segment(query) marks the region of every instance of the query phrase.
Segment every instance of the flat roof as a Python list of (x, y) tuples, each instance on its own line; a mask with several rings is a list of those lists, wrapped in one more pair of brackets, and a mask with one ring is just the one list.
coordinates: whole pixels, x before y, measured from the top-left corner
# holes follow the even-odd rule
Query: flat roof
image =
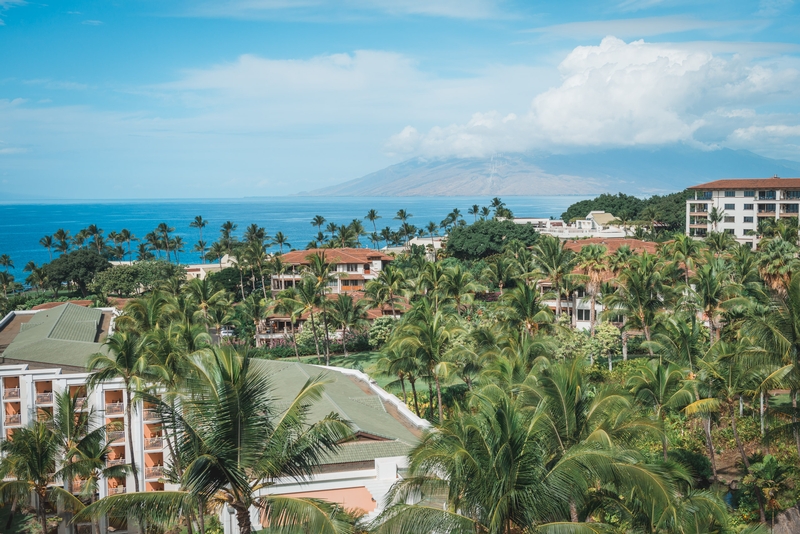
[(739, 179), (723, 179), (689, 187), (690, 190), (723, 190), (746, 189), (800, 189), (800, 178), (788, 178), (773, 177), (769, 178)]

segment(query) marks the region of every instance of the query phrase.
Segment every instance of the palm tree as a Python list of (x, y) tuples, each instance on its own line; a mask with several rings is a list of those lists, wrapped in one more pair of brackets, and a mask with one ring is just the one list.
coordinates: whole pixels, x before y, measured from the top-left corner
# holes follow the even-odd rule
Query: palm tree
[(771, 290), (781, 293), (785, 292), (793, 272), (795, 272), (799, 264), (797, 257), (798, 248), (791, 243), (782, 239), (773, 239), (764, 244), (759, 252), (758, 259), (758, 268), (764, 281)]
[(373, 224), (373, 228), (374, 232), (378, 232), (377, 231), (375, 220), (382, 218), (378, 214), (377, 210), (374, 209), (370, 209), (364, 219), (369, 221)]
[(138, 241), (138, 238), (130, 232), (130, 230), (123, 228), (119, 233), (119, 238), (121, 243), (127, 243), (128, 253), (130, 259), (132, 260), (132, 256), (131, 245), (132, 241)]
[(288, 239), (282, 232), (278, 231), (275, 235), (273, 240), (274, 244), (278, 245), (280, 249), (281, 255), (283, 251), (283, 246), (291, 247), (291, 245), (288, 241)]
[(339, 226), (335, 223), (330, 221), (326, 227), (326, 231), (330, 233), (330, 239), (331, 243), (335, 238), (335, 233), (339, 230)]
[(345, 293), (340, 293), (331, 303), (330, 310), (333, 321), (342, 329), (342, 337), (341, 339), (343, 352), (346, 358), (348, 355), (346, 344), (346, 340), (348, 332), (363, 329), (369, 324), (366, 320), (366, 301), (362, 299), (356, 300), (350, 295)]
[(148, 338), (140, 336), (134, 332), (118, 331), (109, 336), (104, 344), (107, 349), (107, 353), (96, 353), (90, 358), (87, 368), (91, 372), (87, 385), (92, 388), (108, 380), (121, 378), (124, 384), (126, 411), (128, 444), (129, 448), (131, 469), (134, 474), (135, 491), (139, 492), (139, 480), (135, 458), (135, 449), (133, 443), (133, 432), (132, 415), (134, 408), (134, 393), (144, 390), (148, 376), (148, 364), (145, 347)]
[(63, 229), (59, 229), (53, 234), (53, 238), (57, 243), (56, 248), (59, 252), (64, 253), (68, 252), (71, 240), (70, 233), (69, 231)]
[(201, 262), (205, 264), (205, 259), (207, 247), (207, 243), (205, 241), (199, 240), (195, 245), (192, 250), (192, 251), (201, 253)]
[(683, 233), (676, 233), (671, 244), (665, 247), (665, 252), (669, 255), (673, 262), (682, 264), (684, 276), (684, 282), (688, 287), (689, 281), (690, 271), (695, 267), (695, 259), (699, 256), (700, 250), (700, 243), (691, 237)]
[(542, 327), (553, 323), (553, 315), (545, 300), (553, 297), (552, 293), (541, 293), (535, 285), (520, 284), (502, 295), (500, 302), (502, 306), (502, 317), (508, 321), (510, 325), (516, 328), (522, 327), (530, 335), (536, 335)]
[(160, 238), (165, 247), (167, 260), (169, 263), (170, 259), (170, 248), (171, 242), (170, 237), (170, 233), (175, 231), (175, 227), (170, 227), (167, 223), (163, 222), (157, 226), (155, 232)]
[[(663, 425), (667, 409), (685, 404), (687, 390), (681, 387), (686, 374), (681, 367), (673, 363), (664, 364), (656, 359), (652, 359), (644, 366), (639, 368), (636, 373), (628, 379), (626, 386), (635, 397), (637, 401), (652, 408), (654, 416)], [(668, 461), (668, 444), (666, 432), (662, 436), (662, 449), (664, 461)]]
[(533, 247), (533, 266), (541, 272), (549, 281), (556, 295), (556, 316), (560, 316), (562, 312), (562, 296), (564, 292), (565, 280), (572, 275), (572, 271), (575, 265), (574, 253), (564, 246), (564, 242), (554, 237), (545, 235), (541, 237)]
[(440, 311), (435, 311), (428, 299), (423, 299), (415, 307), (411, 315), (398, 326), (394, 334), (394, 346), (401, 352), (407, 352), (417, 359), (426, 370), (428, 377), (434, 380), (436, 388), (440, 424), (444, 422), (441, 388), (442, 365), (445, 361), (445, 353), (452, 338), (463, 330), (450, 316)]
[(578, 255), (578, 259), (577, 268), (581, 269), (588, 277), (587, 292), (590, 296), (590, 327), (591, 335), (595, 334), (596, 312), (596, 306), (597, 298), (603, 278), (603, 274), (609, 270), (606, 256), (607, 252), (607, 248), (602, 245), (593, 244), (583, 247)]
[(396, 307), (406, 290), (406, 282), (402, 271), (390, 265), (383, 268), (378, 274), (376, 278), (368, 282), (365, 287), (366, 296), (370, 301), (374, 307), (380, 307), (381, 309), (388, 304), (391, 310), (392, 316), (396, 318)]
[(154, 255), (151, 253), (149, 243), (140, 243), (138, 247), (137, 259), (141, 261), (145, 261), (154, 259)]
[(48, 532), (46, 511), (49, 504), (61, 500), (69, 509), (76, 510), (82, 508), (82, 503), (66, 490), (55, 484), (54, 478), (59, 457), (60, 447), (57, 436), (45, 421), (34, 421), (29, 426), (13, 430), (10, 439), (0, 441), (0, 453), (3, 457), (0, 461), (0, 502), (9, 503), (27, 500), (33, 494), (36, 498), (36, 512), (44, 534)]
[(441, 292), (445, 297), (453, 300), (455, 304), (457, 313), (461, 314), (464, 308), (470, 305), (474, 297), (475, 293), (486, 290), (485, 286), (481, 285), (468, 270), (464, 269), (460, 264), (446, 270), (445, 275), (444, 282), (441, 286)]
[(13, 261), (8, 254), (3, 254), (1, 255), (0, 256), (0, 266), (5, 267), (5, 272), (8, 273), (9, 268), (14, 268), (14, 264)]
[(712, 224), (712, 229), (715, 233), (717, 230), (717, 225), (724, 220), (725, 215), (725, 211), (718, 208), (719, 207), (714, 206), (709, 212), (708, 217), (708, 221)]
[(194, 219), (189, 225), (190, 228), (197, 228), (199, 231), (199, 238), (201, 242), (203, 239), (203, 229), (208, 225), (208, 221), (198, 214)]
[(480, 213), (480, 209), (479, 205), (475, 204), (468, 209), (468, 214), (470, 214), (474, 216), (474, 222), (477, 222), (477, 218)]
[(3, 296), (7, 298), (9, 288), (13, 288), (14, 284), (14, 276), (9, 273), (5, 272), (0, 272), (0, 286), (3, 290)]
[(667, 289), (663, 283), (661, 271), (662, 265), (656, 257), (645, 252), (640, 256), (633, 259), (630, 267), (625, 268), (618, 277), (619, 285), (616, 292), (604, 297), (608, 313), (620, 314), (625, 315), (628, 319), (627, 327), (642, 328), (647, 341), (651, 341), (651, 332), (656, 313), (664, 307), (664, 294)]
[(176, 264), (180, 264), (179, 257), (179, 252), (184, 252), (184, 244), (183, 240), (181, 236), (175, 236), (171, 241), (171, 247), (175, 255)]
[(694, 273), (690, 278), (699, 305), (708, 322), (712, 342), (719, 338), (719, 330), (717, 326), (717, 318), (725, 307), (737, 303), (747, 303), (746, 299), (735, 298), (741, 289), (732, 279), (730, 270), (727, 264), (718, 258), (709, 258), (707, 263), (697, 267)]
[(227, 254), (227, 250), (225, 246), (222, 242), (217, 241), (217, 242), (212, 243), (205, 257), (212, 261), (218, 260), (221, 268), (222, 262), (223, 257)]
[(399, 209), (394, 219), (397, 220), (401, 221), (401, 223), (406, 223), (408, 219), (409, 219), (414, 216), (410, 214), (404, 209)]
[(322, 226), (327, 222), (325, 218), (326, 217), (320, 216), (322, 215), (317, 215), (312, 219), (311, 224), (312, 226), (316, 226), (321, 233), (322, 230)]
[(48, 250), (50, 261), (52, 261), (52, 248), (54, 247), (55, 243), (52, 235), (46, 235), (40, 239), (39, 244)]
[[(176, 420), (181, 422), (180, 431), (183, 436), (179, 453), (185, 466), (177, 482), (177, 491), (132, 493), (110, 496), (88, 507), (82, 516), (129, 515), (138, 521), (169, 528), (196, 510), (199, 502), (207, 502), (213, 509), (228, 505), (235, 513), (240, 533), (252, 533), (251, 508), (258, 510), (263, 521), (279, 531), (289, 531), (301, 527), (311, 532), (334, 534), (347, 530), (347, 526), (334, 511), (333, 506), (320, 501), (272, 493), (269, 489), (280, 479), (306, 480), (318, 467), (324, 457), (337, 451), (340, 443), (353, 434), (347, 424), (332, 413), (313, 424), (309, 419), (311, 405), (322, 396), (326, 382), (318, 377), (309, 379), (286, 408), (276, 406), (269, 376), (249, 352), (223, 346), (192, 357), (199, 372), (188, 380), (181, 390), (181, 401), (175, 404)], [(158, 408), (166, 414), (173, 408), (164, 402)]]
[(335, 262), (327, 262), (324, 252), (311, 255), (307, 258), (309, 262), (306, 268), (306, 274), (314, 280), (316, 291), (319, 297), (317, 304), (321, 311), (321, 315), (325, 336), (323, 342), (325, 351), (326, 365), (329, 365), (330, 357), (330, 349), (329, 342), (330, 338), (328, 328), (328, 315), (327, 311), (328, 303), (326, 296), (330, 289), (330, 284), (336, 280), (336, 266)]
[(299, 363), (300, 359), (299, 350), (297, 343), (295, 325), (302, 316), (305, 309), (303, 302), (300, 299), (296, 288), (292, 287), (287, 289), (283, 289), (277, 296), (274, 302), (273, 311), (278, 314), (285, 314), (288, 318), (290, 324), (291, 338), (296, 358)]
[(221, 304), (226, 300), (226, 292), (211, 279), (207, 277), (203, 279), (196, 278), (189, 281), (185, 287), (185, 291), (188, 298), (198, 307), (204, 323), (208, 323), (208, 310)]
[(488, 280), (499, 288), (500, 295), (502, 296), (505, 288), (512, 284), (516, 283), (519, 275), (518, 264), (514, 259), (503, 255), (499, 255), (490, 263), (483, 273), (483, 277)]

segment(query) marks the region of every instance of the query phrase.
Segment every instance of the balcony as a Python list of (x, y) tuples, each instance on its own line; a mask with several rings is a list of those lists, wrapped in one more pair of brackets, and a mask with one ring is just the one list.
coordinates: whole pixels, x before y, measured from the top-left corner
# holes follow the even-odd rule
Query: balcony
[(107, 415), (123, 415), (125, 407), (123, 402), (116, 402), (114, 403), (110, 403), (106, 404), (105, 410)]
[(145, 450), (159, 450), (163, 449), (163, 437), (152, 437), (150, 438), (144, 438), (144, 446)]
[(4, 421), (6, 426), (16, 426), (21, 425), (22, 421), (21, 414), (6, 414)]
[(124, 486), (118, 486), (114, 487), (109, 487), (108, 489), (108, 493), (109, 495), (113, 495), (122, 494), (126, 492), (126, 487)]
[(109, 431), (111, 432), (107, 432), (107, 441), (110, 443), (123, 440), (125, 439), (125, 431)]
[(36, 393), (36, 405), (49, 405), (53, 404), (53, 392), (47, 392), (45, 393)]
[(86, 407), (87, 402), (87, 398), (85, 397), (76, 397), (75, 400), (75, 408), (76, 410), (81, 411), (85, 409)]
[(775, 200), (776, 198), (776, 192), (774, 191), (760, 191), (758, 194), (758, 200)]
[(6, 388), (4, 391), (3, 395), (3, 399), (5, 400), (10, 399), (20, 399), (20, 388)]
[(145, 467), (145, 479), (158, 479), (163, 477), (163, 466), (155, 466), (151, 467)]
[(759, 204), (758, 207), (758, 213), (761, 214), (773, 214), (773, 216), (776, 212), (776, 205), (774, 204)]
[(144, 409), (143, 412), (143, 416), (142, 416), (144, 421), (159, 421), (160, 419), (159, 415), (157, 411), (158, 410), (150, 409)]
[(107, 459), (106, 462), (107, 467), (112, 467), (122, 465), (124, 465), (126, 462), (125, 458), (116, 458), (114, 459)]

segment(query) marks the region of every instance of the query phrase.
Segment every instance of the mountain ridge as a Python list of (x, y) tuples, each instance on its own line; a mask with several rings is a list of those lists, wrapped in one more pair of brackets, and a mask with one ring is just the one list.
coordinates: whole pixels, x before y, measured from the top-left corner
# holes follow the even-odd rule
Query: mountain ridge
[(682, 190), (689, 186), (722, 178), (751, 178), (773, 176), (800, 176), (800, 162), (768, 158), (745, 150), (722, 149), (707, 151), (682, 146), (649, 150), (628, 148), (567, 155), (537, 154), (506, 154), (483, 158), (446, 158), (438, 159), (412, 158), (353, 180), (298, 194), (310, 196), (523, 196), (615, 193), (621, 191), (631, 194), (661, 194)]

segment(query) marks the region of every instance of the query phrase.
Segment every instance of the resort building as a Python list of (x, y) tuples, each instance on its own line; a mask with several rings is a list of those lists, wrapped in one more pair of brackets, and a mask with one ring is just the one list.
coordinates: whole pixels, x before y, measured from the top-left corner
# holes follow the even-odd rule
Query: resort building
[(370, 249), (350, 248), (328, 248), (292, 251), (282, 255), (281, 260), (287, 269), (285, 273), (272, 275), (271, 288), (276, 293), (288, 287), (292, 287), (302, 279), (302, 272), (311, 262), (310, 257), (316, 255), (322, 255), (327, 262), (335, 265), (335, 279), (329, 284), (329, 292), (334, 294), (358, 291), (363, 291), (366, 282), (376, 278), (380, 272), (393, 258), (380, 251)]
[(627, 237), (635, 228), (628, 226), (627, 228), (615, 223), (617, 219), (613, 214), (602, 211), (591, 211), (582, 219), (577, 219), (568, 223), (563, 221), (544, 218), (514, 218), (513, 223), (518, 224), (530, 224), (542, 234), (550, 235), (562, 239), (589, 238), (605, 238), (610, 239)]
[[(112, 451), (107, 460), (108, 465), (124, 464), (135, 458), (138, 475), (100, 480), (97, 498), (133, 491), (137, 480), (141, 491), (160, 491), (178, 489), (164, 480), (164, 468), (169, 465), (169, 449), (157, 410), (139, 400), (131, 411), (122, 380), (108, 380), (91, 389), (87, 387), (89, 375), (85, 369), (89, 356), (103, 349), (102, 341), (113, 330), (114, 310), (84, 308), (73, 304), (62, 304), (49, 309), (33, 312), (10, 312), (0, 323), (0, 343), (4, 343), (0, 357), (0, 396), (4, 414), (0, 422), (0, 438), (9, 439), (14, 430), (53, 413), (56, 394), (66, 391), (76, 398), (77, 410), (94, 412), (97, 426), (105, 425), (107, 439)], [(341, 504), (347, 510), (360, 510), (370, 518), (380, 513), (389, 488), (398, 480), (407, 464), (407, 454), (430, 425), (409, 410), (401, 400), (383, 390), (366, 375), (358, 371), (276, 361), (259, 360), (253, 363), (269, 377), (276, 406), (286, 406), (308, 380), (324, 373), (329, 383), (321, 400), (312, 407), (312, 417), (322, 417), (333, 412), (352, 423), (354, 435), (336, 454), (324, 459), (318, 471), (302, 484), (292, 480), (281, 480), (268, 490), (275, 493), (318, 498)], [(139, 532), (121, 518), (102, 521), (102, 532)], [(226, 533), (237, 533), (236, 518), (223, 509), (221, 517)], [(72, 492), (79, 493), (85, 481), (72, 480)], [(77, 533), (91, 532), (91, 525), (78, 525)], [(261, 524), (255, 508), (251, 513), (255, 524)], [(129, 427), (126, 415), (130, 409), (133, 416)]]
[[(234, 266), (235, 263), (231, 257), (226, 253), (219, 261), (199, 264), (191, 264), (183, 265), (186, 275), (187, 281), (196, 278), (203, 280), (210, 274), (213, 273), (218, 272), (226, 268)], [(136, 262), (130, 261), (111, 261), (110, 263), (115, 266), (120, 265), (131, 265)]]
[[(772, 178), (758, 179), (724, 179), (689, 187), (694, 196), (686, 201), (686, 233), (693, 237), (702, 238), (712, 231), (728, 233), (741, 243), (755, 244), (758, 240), (758, 226), (760, 221), (766, 219), (778, 219), (786, 217), (797, 217), (800, 212), (800, 178), (780, 178), (776, 176)], [(713, 222), (709, 216), (713, 213), (717, 213), (721, 219)]]

